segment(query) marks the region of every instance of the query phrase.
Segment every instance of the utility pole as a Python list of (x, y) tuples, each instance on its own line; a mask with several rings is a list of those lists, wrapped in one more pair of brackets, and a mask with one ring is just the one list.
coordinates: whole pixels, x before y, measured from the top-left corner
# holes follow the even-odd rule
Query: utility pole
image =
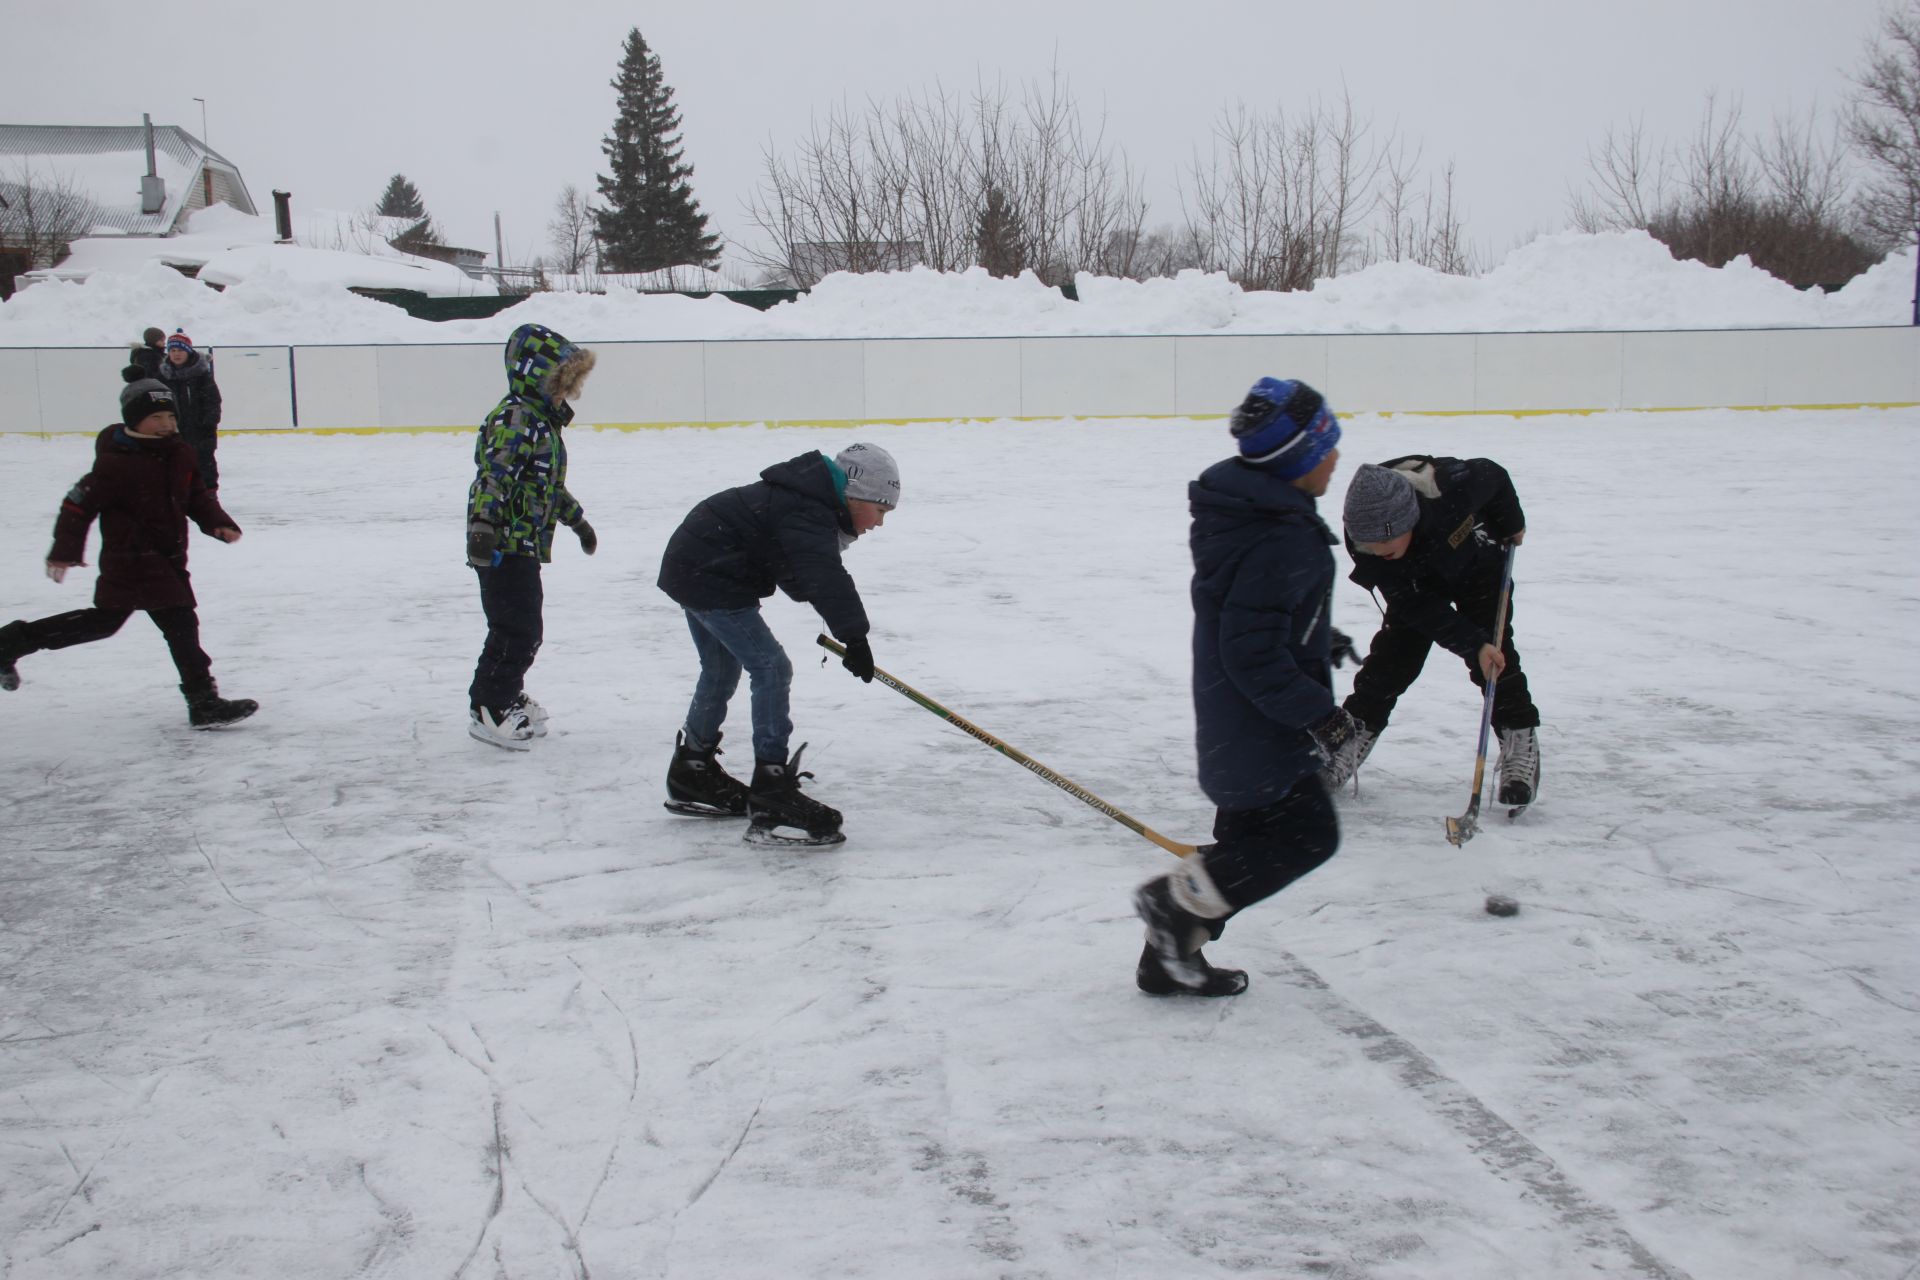
[(206, 101), (204, 97), (194, 97), (193, 100), (200, 104), (202, 119), (202, 133), (200, 137), (202, 143), (210, 146), (207, 130), (207, 114)]
[(496, 262), (499, 269), (504, 270), (506, 266), (504, 255), (500, 213), (496, 211), (494, 215), (494, 220), (496, 236)]

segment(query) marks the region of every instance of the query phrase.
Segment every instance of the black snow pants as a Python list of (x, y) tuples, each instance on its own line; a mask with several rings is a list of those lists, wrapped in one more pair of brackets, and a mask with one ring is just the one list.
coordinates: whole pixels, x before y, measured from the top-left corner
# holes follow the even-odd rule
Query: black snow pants
[(496, 566), (476, 569), (488, 631), (468, 694), (472, 708), (486, 707), (499, 716), (522, 696), (524, 675), (533, 663), (543, 640), (543, 594), (540, 559), (532, 556), (504, 556)]
[[(56, 650), (104, 639), (116, 634), (136, 610), (95, 607), (68, 612), (7, 628), (6, 647), (14, 658), (45, 650)], [(163, 635), (181, 680), (183, 691), (189, 694), (206, 691), (212, 687), (210, 658), (199, 646), (199, 627), (196, 607), (186, 606), (145, 611)]]
[(1339, 826), (1333, 802), (1317, 773), (1308, 773), (1279, 801), (1251, 810), (1217, 810), (1213, 833), (1216, 843), (1200, 850), (1209, 877), (1236, 912), (1276, 893), (1329, 860), (1339, 847)]
[[(1420, 675), (1434, 641), (1407, 623), (1389, 607), (1380, 630), (1375, 634), (1343, 707), (1377, 734), (1387, 726), (1397, 701)], [(1492, 724), (1495, 730), (1537, 728), (1540, 722), (1513, 638), (1513, 606), (1510, 600), (1506, 630), (1501, 645), (1507, 666), (1496, 684)], [(1460, 613), (1492, 634), (1504, 567), (1490, 557), (1491, 575), (1477, 574), (1450, 601)], [(1476, 657), (1465, 659), (1473, 684), (1485, 689)]]

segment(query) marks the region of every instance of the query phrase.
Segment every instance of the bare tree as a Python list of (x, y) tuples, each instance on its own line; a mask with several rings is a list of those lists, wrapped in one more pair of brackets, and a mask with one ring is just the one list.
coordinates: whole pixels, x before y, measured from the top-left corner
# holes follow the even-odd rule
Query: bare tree
[(30, 269), (56, 266), (67, 257), (72, 241), (87, 235), (102, 215), (98, 206), (70, 176), (36, 169), (29, 160), (22, 159), (6, 176), (0, 176), (0, 247), (23, 254)]
[(581, 273), (591, 257), (593, 242), (593, 220), (590, 205), (577, 186), (568, 183), (556, 199), (547, 229), (555, 253), (552, 263), (556, 271), (569, 275)]
[(1450, 161), (1442, 175), (1440, 194), (1436, 197), (1430, 180), (1417, 194), (1419, 149), (1409, 156), (1403, 147), (1397, 147), (1384, 159), (1377, 210), (1379, 223), (1370, 254), (1376, 260), (1413, 262), (1444, 273), (1466, 275), (1476, 270), (1475, 256), (1466, 242), (1464, 228), (1454, 209), (1454, 166)]
[(1920, 227), (1920, 0), (1910, 0), (1904, 12), (1889, 10), (1883, 17), (1880, 34), (1868, 42), (1866, 63), (1855, 79), (1858, 88), (1845, 121), (1848, 134), (1864, 158), (1872, 174), (1859, 198), (1859, 214), (1866, 231), (1882, 249), (1911, 241)]
[(1189, 240), (1202, 247), (1205, 268), (1224, 272), (1248, 289), (1288, 290), (1309, 288), (1316, 279), (1332, 276), (1364, 255), (1359, 230), (1378, 198), (1376, 184), (1393, 138), (1370, 143), (1371, 124), (1356, 117), (1350, 98), (1343, 96), (1337, 108), (1317, 103), (1302, 115), (1289, 118), (1281, 108), (1268, 115), (1253, 115), (1242, 104), (1222, 110), (1207, 163), (1194, 160), (1192, 206), (1182, 192)]
[(1590, 147), (1587, 160), (1593, 177), (1590, 192), (1572, 195), (1571, 215), (1574, 226), (1588, 234), (1607, 230), (1644, 229), (1664, 202), (1670, 159), (1664, 149), (1656, 151), (1646, 139), (1643, 120), (1637, 117), (1621, 132), (1610, 127), (1598, 152)]

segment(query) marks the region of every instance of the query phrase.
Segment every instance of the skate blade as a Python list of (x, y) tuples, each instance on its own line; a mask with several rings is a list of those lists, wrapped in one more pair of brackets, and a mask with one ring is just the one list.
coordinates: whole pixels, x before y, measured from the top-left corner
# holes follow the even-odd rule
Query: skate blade
[(709, 818), (747, 818), (745, 811), (736, 811), (691, 801), (670, 800), (663, 803), (663, 807), (671, 813), (682, 816)]
[(1515, 806), (1509, 809), (1507, 814), (1507, 818), (1510, 823), (1526, 812), (1531, 804)]
[(746, 843), (769, 847), (822, 847), (836, 845), (844, 842), (846, 837), (843, 832), (833, 832), (817, 836), (808, 834), (792, 835), (779, 834), (783, 831), (803, 832), (802, 828), (784, 828), (750, 825), (742, 837)]

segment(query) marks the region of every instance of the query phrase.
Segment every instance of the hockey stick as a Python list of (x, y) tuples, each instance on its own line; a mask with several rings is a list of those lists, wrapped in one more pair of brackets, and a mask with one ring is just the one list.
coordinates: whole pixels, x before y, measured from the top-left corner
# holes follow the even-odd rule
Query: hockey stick
[[(873, 671), (876, 679), (1047, 781), (1131, 830), (1177, 856), (1185, 857), (1197, 852), (1198, 846), (1178, 842), (1163, 836), (1097, 796), (924, 695), (877, 666)], [(844, 657), (845, 648), (826, 634), (817, 636), (817, 643), (833, 654)]]
[[(1457, 848), (1476, 835), (1484, 779), (1491, 718), (1494, 704), (1497, 679), (1486, 679), (1472, 794), (1466, 813), (1461, 818), (1446, 818), (1446, 839)], [(1503, 648), (1505, 627), (1510, 598), (1514, 563), (1518, 548), (1509, 546), (1507, 552), (1494, 628), (1494, 646)]]

